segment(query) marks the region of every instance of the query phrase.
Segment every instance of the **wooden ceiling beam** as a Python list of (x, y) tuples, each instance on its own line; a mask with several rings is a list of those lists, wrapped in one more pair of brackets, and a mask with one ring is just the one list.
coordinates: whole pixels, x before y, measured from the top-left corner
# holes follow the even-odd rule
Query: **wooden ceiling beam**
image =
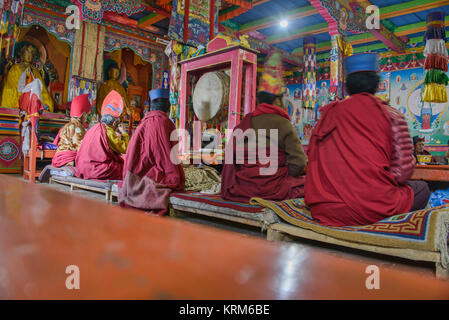
[(380, 8), (380, 14), (382, 20), (396, 17), (408, 14), (434, 9), (443, 6), (448, 5), (449, 3), (447, 0), (415, 0), (407, 2)]
[(150, 26), (158, 22), (167, 18), (167, 17), (164, 16), (156, 13), (151, 13), (151, 14), (139, 20), (138, 24), (136, 25), (140, 28), (145, 28)]

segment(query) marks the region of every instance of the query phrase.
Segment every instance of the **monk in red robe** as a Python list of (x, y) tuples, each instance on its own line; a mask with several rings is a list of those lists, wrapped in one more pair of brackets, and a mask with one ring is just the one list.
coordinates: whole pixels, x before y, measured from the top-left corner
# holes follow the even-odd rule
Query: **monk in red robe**
[(379, 84), (379, 77), (377, 73), (377, 54), (363, 54), (350, 57), (346, 60), (347, 72), (346, 87), (351, 96), (347, 99), (325, 106), (322, 110), (321, 118), (313, 132), (308, 151), (309, 161), (305, 191), (305, 198), (314, 219), (324, 225), (341, 226), (368, 225), (394, 215), (424, 208), (431, 193), (426, 183), (421, 181), (408, 181), (412, 174), (415, 165), (412, 141), (403, 115), (374, 96)]
[[(85, 135), (75, 160), (77, 177), (84, 179), (105, 180), (121, 180), (123, 172), (123, 163), (122, 154), (126, 154), (126, 149), (129, 141), (129, 137), (120, 126), (120, 117), (124, 108), (124, 103), (122, 97), (115, 91), (111, 91), (104, 101), (101, 112), (102, 116), (101, 122), (89, 129)], [(119, 138), (116, 132), (119, 128), (122, 134)]]
[(52, 165), (57, 168), (69, 165), (74, 166), (75, 159), (78, 151), (81, 146), (82, 141), (85, 135), (86, 118), (91, 108), (91, 105), (87, 93), (74, 98), (71, 104), (70, 113), (71, 118), (69, 123), (66, 124), (59, 132), (53, 143), (58, 146), (57, 152), (52, 160)]
[(178, 144), (170, 140), (171, 134), (176, 128), (168, 116), (170, 106), (168, 97), (169, 91), (165, 89), (158, 89), (150, 91), (151, 105), (151, 111), (147, 113), (139, 125), (130, 141), (124, 167), (124, 177), (119, 196), (119, 202), (121, 206), (144, 210), (156, 215), (163, 215), (167, 213), (169, 195), (173, 191), (180, 191), (184, 189), (185, 178), (182, 166), (173, 162), (171, 158), (171, 152)]
[[(228, 143), (225, 152), (225, 162), (222, 174), (221, 194), (224, 199), (232, 201), (247, 202), (254, 196), (268, 200), (282, 200), (300, 198), (304, 196), (305, 169), (307, 161), (299, 136), (290, 121), (290, 116), (286, 113), (283, 95), (284, 89), (281, 57), (279, 53), (275, 53), (268, 58), (259, 88), (258, 98), (259, 104), (254, 112), (246, 115), (240, 124), (235, 128), (232, 138)], [(255, 133), (247, 142), (241, 132), (246, 133), (248, 137)], [(273, 136), (273, 130), (277, 135)]]

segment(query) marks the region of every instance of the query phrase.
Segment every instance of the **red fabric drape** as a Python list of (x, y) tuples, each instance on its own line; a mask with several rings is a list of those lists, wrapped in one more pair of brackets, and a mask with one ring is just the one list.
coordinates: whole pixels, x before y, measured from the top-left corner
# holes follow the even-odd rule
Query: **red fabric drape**
[(108, 180), (121, 180), (123, 172), (123, 158), (110, 149), (107, 137), (105, 125), (101, 123), (98, 123), (88, 130), (84, 137), (80, 148), (75, 159), (76, 165), (76, 176), (83, 179)]
[(185, 183), (185, 179), (184, 172), (181, 165), (177, 165), (172, 162), (171, 155), (172, 150), (175, 150), (177, 155), (177, 142), (170, 141), (170, 135), (175, 130), (175, 126), (164, 112), (160, 111), (151, 111), (144, 118), (136, 130), (129, 144), (124, 168), (124, 178), (119, 197), (119, 204), (126, 207), (131, 207), (150, 211), (155, 214), (160, 215), (164, 215), (167, 211), (169, 194), (174, 190), (183, 190)]

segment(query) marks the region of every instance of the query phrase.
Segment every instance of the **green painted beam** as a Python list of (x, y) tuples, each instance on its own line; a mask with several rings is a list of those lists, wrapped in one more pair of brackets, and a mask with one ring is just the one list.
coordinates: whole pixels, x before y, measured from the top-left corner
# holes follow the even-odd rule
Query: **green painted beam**
[[(426, 28), (426, 24), (427, 25), (425, 21), (417, 23), (402, 26), (398, 26), (394, 31), (396, 33), (404, 32), (421, 28)], [(449, 22), (449, 16), (446, 16), (445, 19), (446, 22)]]
[[(371, 50), (388, 49), (388, 46), (382, 43), (373, 43), (375, 44), (368, 45), (364, 44), (358, 45), (353, 47), (353, 53), (362, 53)], [(423, 38), (421, 37), (414, 37), (409, 39), (410, 44), (411, 43), (418, 43), (423, 42)], [(317, 60), (321, 60), (329, 57), (330, 52), (327, 52), (317, 55)]]
[(240, 24), (237, 22), (230, 19), (225, 21), (224, 21), (220, 23), (220, 24), (229, 28), (235, 31), (239, 31), (240, 29)]
[(223, 10), (220, 10), (219, 12), (219, 16), (220, 16), (227, 13), (232, 12), (240, 8), (239, 6), (233, 5)]
[(380, 14), (383, 15), (400, 11), (404, 11), (411, 8), (433, 3), (436, 1), (434, 0), (413, 0), (411, 1), (397, 4), (380, 8)]
[(154, 13), (151, 13), (148, 15), (140, 19), (138, 22), (139, 25), (157, 16), (159, 14), (152, 12)]

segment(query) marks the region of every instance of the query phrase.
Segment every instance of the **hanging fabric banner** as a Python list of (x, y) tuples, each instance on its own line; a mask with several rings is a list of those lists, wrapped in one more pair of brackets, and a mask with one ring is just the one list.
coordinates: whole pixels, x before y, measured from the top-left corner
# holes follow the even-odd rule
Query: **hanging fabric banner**
[[(170, 39), (196, 47), (201, 45), (205, 46), (210, 40), (210, 33), (211, 35), (210, 25), (211, 17), (213, 16), (214, 26), (214, 33), (218, 34), (218, 11), (219, 5), (218, 1), (204, 0), (174, 0), (168, 35)], [(211, 15), (212, 8), (211, 6), (215, 7), (213, 15)]]
[(8, 57), (13, 55), (13, 50), (11, 50), (11, 46), (13, 48), (17, 37), (19, 32), (22, 18), (23, 14), (24, 0), (0, 0), (1, 23), (1, 31), (0, 48), (6, 47), (6, 51), (5, 56)]

